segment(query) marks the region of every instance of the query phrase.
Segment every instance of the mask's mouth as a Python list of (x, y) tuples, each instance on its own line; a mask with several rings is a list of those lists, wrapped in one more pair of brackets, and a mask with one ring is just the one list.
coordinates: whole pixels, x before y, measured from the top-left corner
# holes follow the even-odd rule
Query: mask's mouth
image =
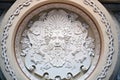
[(54, 45), (54, 50), (62, 50), (62, 47), (59, 45), (55, 46)]
[(61, 45), (59, 44), (57, 44), (53, 47), (61, 47)]

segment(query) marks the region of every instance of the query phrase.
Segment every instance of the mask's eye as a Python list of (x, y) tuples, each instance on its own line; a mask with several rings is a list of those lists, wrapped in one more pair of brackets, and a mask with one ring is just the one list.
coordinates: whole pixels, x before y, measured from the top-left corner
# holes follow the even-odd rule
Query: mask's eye
[(53, 40), (55, 40), (57, 38), (54, 36), (50, 38)]

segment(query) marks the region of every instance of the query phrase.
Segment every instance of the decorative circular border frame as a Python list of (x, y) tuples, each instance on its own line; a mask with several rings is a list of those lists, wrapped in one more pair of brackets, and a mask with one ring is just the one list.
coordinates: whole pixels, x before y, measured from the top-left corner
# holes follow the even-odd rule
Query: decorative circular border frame
[[(114, 52), (115, 52), (114, 45), (114, 39), (113, 34), (112, 32), (110, 23), (107, 19), (105, 15), (97, 6), (94, 2), (93, 0), (83, 0), (84, 4), (93, 8), (94, 13), (98, 14), (101, 18), (101, 22), (106, 26), (106, 33), (109, 39), (109, 46), (108, 44), (109, 50), (107, 58), (106, 63), (103, 68), (99, 74), (99, 76), (95, 79), (97, 80), (101, 80), (105, 78), (109, 69), (112, 64), (112, 60)], [(3, 57), (6, 73), (7, 71), (13, 80), (17, 80), (17, 78), (10, 64), (9, 59), (7, 53), (7, 47), (6, 45), (7, 39), (9, 35), (9, 32), (8, 34), (9, 28), (14, 24), (12, 24), (15, 17), (17, 17), (20, 13), (22, 9), (28, 6), (32, 3), (32, 0), (26, 0), (25, 2), (19, 5), (18, 6), (11, 16), (9, 18), (3, 30), (1, 45), (2, 49), (2, 59)]]

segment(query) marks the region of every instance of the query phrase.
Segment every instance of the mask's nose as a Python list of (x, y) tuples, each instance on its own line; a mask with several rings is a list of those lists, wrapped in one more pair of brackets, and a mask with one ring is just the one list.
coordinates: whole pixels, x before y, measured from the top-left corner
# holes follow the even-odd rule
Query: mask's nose
[(56, 47), (60, 47), (60, 40), (58, 39), (56, 39), (55, 44)]

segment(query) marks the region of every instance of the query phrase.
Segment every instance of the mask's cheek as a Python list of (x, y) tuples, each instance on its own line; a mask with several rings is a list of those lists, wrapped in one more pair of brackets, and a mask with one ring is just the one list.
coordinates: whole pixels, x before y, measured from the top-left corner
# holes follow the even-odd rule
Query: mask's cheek
[(48, 47), (47, 45), (48, 50), (52, 50), (54, 47), (54, 43), (53, 42), (49, 42)]

